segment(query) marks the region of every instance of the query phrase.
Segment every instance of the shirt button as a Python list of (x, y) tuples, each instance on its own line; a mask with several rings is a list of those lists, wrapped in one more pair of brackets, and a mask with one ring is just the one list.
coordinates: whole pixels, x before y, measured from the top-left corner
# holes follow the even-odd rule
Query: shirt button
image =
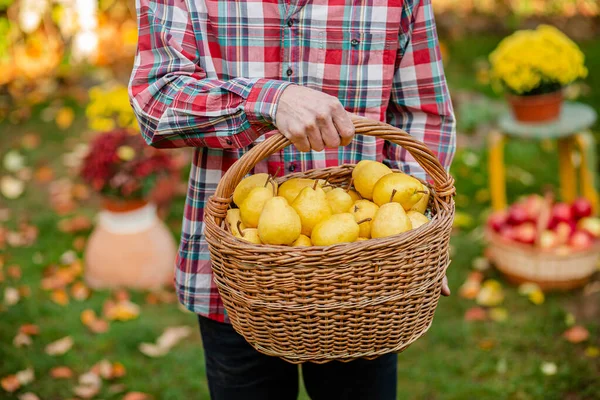
[(226, 142), (228, 145), (232, 145), (234, 143), (229, 139), (227, 139)]
[(357, 46), (359, 44), (359, 40), (355, 39), (352, 39), (351, 41), (351, 45), (353, 46)]
[(291, 164), (288, 168), (288, 169), (290, 172), (294, 172), (296, 168), (296, 165), (295, 164)]
[(288, 27), (292, 27), (294, 23), (295, 22), (291, 19), (290, 18), (287, 22)]
[(286, 72), (287, 76), (291, 76), (293, 73), (293, 69), (290, 67), (289, 67)]

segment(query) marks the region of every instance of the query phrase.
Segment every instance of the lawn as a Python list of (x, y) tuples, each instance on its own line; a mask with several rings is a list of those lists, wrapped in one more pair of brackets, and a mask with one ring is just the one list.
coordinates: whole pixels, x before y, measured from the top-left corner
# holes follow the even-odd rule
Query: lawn
[[(519, 399), (600, 399), (600, 358), (594, 357), (593, 346), (600, 346), (600, 298), (598, 293), (585, 296), (581, 290), (564, 294), (549, 294), (542, 305), (532, 304), (491, 269), (485, 271), (486, 278), (499, 279), (503, 285), (508, 318), (503, 322), (467, 322), (463, 314), (476, 303), (456, 295), (483, 249), (480, 227), (488, 207), (486, 156), (481, 146), (459, 149), (452, 171), (457, 181), (457, 206), (466, 226), (457, 230), (452, 240), (453, 260), (448, 273), (453, 296), (441, 300), (433, 325), (428, 334), (399, 356), (399, 399)], [(4, 279), (0, 279), (0, 292), (27, 284), (32, 293), (12, 306), (0, 305), (0, 378), (32, 366), (36, 380), (13, 394), (0, 390), (0, 398), (12, 399), (27, 391), (35, 393), (42, 399), (64, 399), (72, 397), (77, 378), (102, 359), (123, 363), (126, 375), (104, 384), (98, 398), (121, 399), (126, 392), (137, 391), (151, 394), (157, 399), (208, 399), (200, 339), (194, 315), (183, 311), (174, 303), (147, 304), (146, 293), (130, 293), (131, 301), (141, 306), (139, 318), (124, 322), (111, 322), (107, 333), (93, 334), (81, 323), (80, 314), (85, 308), (101, 312), (104, 302), (113, 295), (107, 291), (94, 292), (89, 299), (79, 302), (73, 299), (65, 307), (50, 300), (50, 293), (40, 287), (45, 267), (58, 262), (62, 254), (73, 248), (76, 236), (56, 230), (61, 218), (48, 205), (48, 184), (31, 182), (19, 200), (0, 200), (0, 209), (11, 210), (6, 225), (14, 230), (23, 217), (39, 229), (39, 238), (29, 247), (0, 249)], [(38, 111), (27, 123), (0, 125), (0, 150), (19, 149), (33, 168), (47, 163), (59, 177), (65, 173), (61, 156), (73, 146), (86, 123), (80, 109), (73, 125), (62, 132), (54, 124), (40, 120)], [(556, 160), (552, 146), (522, 142), (508, 144), (509, 198), (538, 191), (546, 184), (557, 185)], [(472, 37), (449, 43), (448, 78), (453, 92), (474, 91), (492, 94), (476, 80), (475, 61), (494, 47), (498, 38)], [(140, 342), (153, 342), (167, 326), (189, 325), (194, 333), (161, 358), (150, 358), (137, 350)], [(592, 88), (600, 88), (600, 40), (583, 44), (591, 73), (586, 83)], [(561, 337), (573, 319), (590, 330), (590, 338), (586, 343), (572, 344)], [(29, 347), (16, 348), (12, 342), (22, 324), (38, 324), (40, 331)], [(73, 338), (74, 348), (60, 356), (45, 355), (46, 344), (68, 335)], [(171, 206), (168, 222), (176, 237), (182, 213), (183, 198), (179, 198)], [(34, 132), (40, 135), (43, 143), (34, 150), (21, 149), (23, 135)], [(57, 366), (68, 366), (76, 373), (71, 379), (56, 380), (50, 377), (50, 369)], [(97, 205), (92, 201), (82, 201), (75, 214), (93, 216)], [(600, 91), (594, 91), (582, 99), (600, 110)], [(543, 373), (542, 363), (555, 363), (556, 374)], [(7, 272), (12, 265), (20, 266), (22, 277)]]

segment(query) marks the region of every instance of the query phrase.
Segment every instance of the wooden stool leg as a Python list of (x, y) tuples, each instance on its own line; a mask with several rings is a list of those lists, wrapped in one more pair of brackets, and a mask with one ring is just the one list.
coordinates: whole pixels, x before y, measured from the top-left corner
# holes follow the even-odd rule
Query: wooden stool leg
[(559, 139), (558, 145), (559, 149), (560, 174), (561, 196), (563, 202), (571, 203), (577, 198), (577, 180), (575, 167), (573, 163), (572, 155), (574, 148), (574, 141), (571, 137)]
[(506, 177), (504, 161), (504, 147), (506, 139), (500, 132), (492, 131), (488, 137), (489, 161), (488, 160), (491, 199), (492, 201), (492, 207), (494, 211), (499, 211), (505, 209), (507, 206), (506, 193)]
[(596, 188), (597, 179), (596, 172), (596, 145), (595, 140), (592, 134), (588, 132), (580, 133), (575, 136), (575, 143), (577, 146), (581, 156), (580, 177), (581, 195), (591, 202), (595, 215), (598, 211), (598, 194)]

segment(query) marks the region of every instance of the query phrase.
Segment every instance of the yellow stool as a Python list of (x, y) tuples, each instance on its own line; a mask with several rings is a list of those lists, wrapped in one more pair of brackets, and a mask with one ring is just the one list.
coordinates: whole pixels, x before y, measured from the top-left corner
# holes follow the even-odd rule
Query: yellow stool
[[(524, 124), (516, 121), (510, 113), (504, 114), (499, 121), (500, 130), (492, 132), (488, 137), (490, 190), (492, 202), (492, 206), (495, 211), (507, 208), (506, 189), (506, 177), (504, 159), (504, 148), (506, 141), (510, 138), (517, 138), (538, 140), (553, 139), (558, 141), (561, 194), (562, 201), (571, 202), (579, 196), (586, 197), (592, 204), (595, 212), (598, 211), (598, 194), (596, 190), (596, 150), (594, 137), (588, 130), (595, 123), (597, 115), (594, 109), (584, 104), (568, 102), (563, 106), (560, 118), (556, 121), (548, 124)], [(575, 154), (579, 154), (580, 192), (577, 183), (577, 167), (574, 161)]]

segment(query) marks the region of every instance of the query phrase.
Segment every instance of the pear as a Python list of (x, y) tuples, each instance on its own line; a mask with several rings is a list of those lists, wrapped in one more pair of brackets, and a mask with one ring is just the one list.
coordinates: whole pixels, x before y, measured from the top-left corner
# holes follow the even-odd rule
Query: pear
[(332, 212), (325, 193), (317, 184), (319, 182), (313, 181), (313, 187), (306, 187), (302, 189), (300, 193), (291, 204), (292, 207), (300, 217), (302, 225), (301, 233), (307, 236), (311, 236), (311, 233), (315, 225), (321, 221), (331, 216)]
[(360, 169), (366, 165), (370, 164), (371, 163), (377, 163), (377, 161), (371, 160), (362, 160), (354, 166), (352, 177), (353, 176), (355, 176), (355, 172), (357, 174)]
[(299, 216), (294, 209), (290, 206), (285, 198), (280, 196), (276, 196), (267, 201), (258, 222), (258, 233), (262, 243), (276, 245), (290, 245), (296, 241), (300, 235), (302, 227), (301, 220)]
[(277, 183), (271, 178), (269, 174), (263, 173), (258, 173), (260, 174), (251, 175), (243, 179), (236, 187), (234, 191), (233, 198), (234, 203), (239, 207), (241, 206), (246, 197), (253, 188), (267, 186), (267, 183), (269, 183), (272, 190), (273, 195), (276, 195), (277, 191)]
[[(411, 209), (423, 196), (423, 185), (416, 179), (409, 175), (398, 172), (383, 176), (376, 183), (373, 190), (373, 202), (380, 206), (391, 201), (401, 204), (406, 211)], [(395, 191), (395, 196), (391, 197), (392, 191)]]
[(359, 226), (356, 222), (352, 214), (348, 213), (342, 213), (340, 214), (335, 214), (315, 226), (312, 233), (311, 240), (315, 246), (327, 246), (340, 243), (353, 242), (357, 240), (359, 232)]
[(362, 199), (362, 197), (354, 190), (351, 189), (346, 192), (350, 195), (351, 199), (352, 197), (353, 204), (357, 201)]
[(255, 228), (246, 228), (241, 231), (241, 234), (240, 239), (256, 244), (260, 244), (262, 243), (260, 239), (258, 234), (258, 230)]
[[(376, 204), (368, 200), (360, 200), (356, 202), (351, 206), (348, 212), (352, 213), (357, 223), (364, 220), (369, 218), (373, 219), (376, 213), (379, 208)], [(359, 225), (360, 228), (359, 233), (359, 237), (367, 238), (371, 238), (371, 221), (365, 221)]]
[(326, 194), (327, 200), (330, 206), (333, 213), (334, 214), (346, 213), (352, 204), (353, 204), (352, 197), (342, 188), (339, 187), (334, 189)]
[(421, 213), (417, 211), (411, 210), (407, 211), (407, 215), (411, 221), (412, 229), (416, 229), (421, 226), (429, 222), (429, 220), (426, 216)]
[(285, 198), (291, 205), (295, 199), (299, 194), (305, 187), (311, 187), (315, 185), (315, 180), (311, 179), (301, 178), (292, 178), (282, 183), (279, 188), (278, 195)]
[(227, 212), (226, 219), (225, 219), (230, 231), (234, 236), (239, 237), (241, 236), (241, 230), (245, 229), (245, 225), (241, 221), (240, 209), (228, 209)]
[(249, 228), (257, 228), (259, 218), (267, 201), (274, 197), (270, 187), (254, 187), (248, 194), (240, 206), (240, 214), (242, 222)]
[(416, 211), (422, 214), (424, 214), (428, 206), (430, 196), (430, 192), (427, 186), (426, 185), (422, 185), (422, 191), (425, 192), (421, 198), (411, 209), (412, 210)]
[(368, 238), (362, 237), (358, 237), (356, 241), (358, 242), (359, 241), (363, 241), (368, 240)]
[(295, 247), (308, 247), (312, 246), (312, 244), (311, 239), (307, 236), (303, 234), (301, 234), (296, 241), (293, 242), (292, 246)]
[[(402, 233), (412, 229), (411, 222), (404, 209), (399, 203), (394, 202), (390, 202), (382, 205), (377, 211), (371, 222), (371, 238), (380, 238), (394, 235)], [(391, 196), (395, 196), (395, 191), (393, 191)]]
[(374, 187), (380, 178), (388, 174), (392, 174), (392, 170), (382, 163), (376, 162), (370, 162), (361, 166), (357, 169), (353, 170), (352, 176), (354, 180), (354, 185), (359, 194), (364, 198), (369, 200), (373, 198), (373, 193)]

